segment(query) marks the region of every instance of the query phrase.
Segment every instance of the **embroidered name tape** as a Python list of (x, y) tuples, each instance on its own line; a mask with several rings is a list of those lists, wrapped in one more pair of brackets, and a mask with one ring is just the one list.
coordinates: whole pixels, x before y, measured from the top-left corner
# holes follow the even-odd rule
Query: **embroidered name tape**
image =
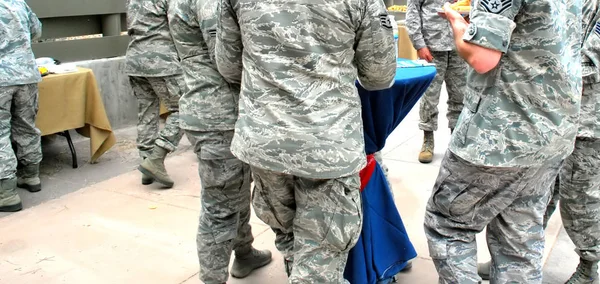
[(512, 7), (512, 0), (480, 0), (480, 6), (484, 8), (487, 12), (497, 14), (503, 13), (503, 12)]

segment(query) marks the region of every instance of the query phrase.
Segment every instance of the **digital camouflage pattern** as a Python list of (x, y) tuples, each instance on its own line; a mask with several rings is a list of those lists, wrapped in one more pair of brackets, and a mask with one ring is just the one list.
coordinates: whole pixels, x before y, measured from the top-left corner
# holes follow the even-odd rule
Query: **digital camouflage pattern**
[(180, 58), (187, 89), (180, 101), (181, 126), (194, 146), (194, 150), (199, 160), (199, 173), (202, 186), (201, 197), (201, 211), (197, 239), (198, 256), (200, 269), (199, 278), (204, 283), (224, 283), (229, 277), (229, 265), (232, 251), (249, 249), (253, 241), (253, 237), (249, 223), (250, 215), (250, 190), (251, 180), (250, 167), (233, 156), (230, 149), (234, 126), (237, 116), (239, 88), (226, 82), (218, 72), (215, 64), (214, 51), (219, 1), (202, 0), (173, 0), (168, 13), (171, 32)]
[(476, 234), (482, 231), (487, 225), (487, 242), (493, 260), (490, 275), (491, 283), (542, 283), (542, 260), (544, 248), (543, 218), (551, 193), (549, 189), (559, 172), (562, 162), (554, 162), (531, 168), (505, 167), (482, 167), (462, 159), (451, 152), (447, 151), (427, 206), (425, 217), (425, 230), (429, 246), (429, 251), (438, 272), (440, 284), (457, 284), (480, 283), (481, 279), (477, 274), (477, 253)]
[(560, 210), (564, 227), (576, 247), (576, 251), (582, 259), (595, 262), (600, 261), (600, 153), (600, 138), (594, 138), (578, 137), (575, 144), (575, 149), (573, 154), (568, 157), (561, 171), (560, 178)]
[(597, 0), (583, 0), (582, 19), (583, 43), (581, 52), (582, 54), (582, 73), (584, 84), (594, 84), (600, 82), (600, 15), (599, 4)]
[(577, 252), (581, 259), (597, 263), (600, 259), (600, 71), (600, 3), (596, 0), (585, 0), (583, 8), (583, 23), (584, 39), (582, 51), (583, 78), (584, 82), (579, 124), (579, 131), (573, 152), (566, 160), (558, 180), (560, 191), (560, 210), (564, 227), (576, 247)]
[[(15, 179), (17, 170), (17, 164), (26, 165), (36, 165), (40, 163), (42, 159), (41, 138), (41, 132), (36, 128), (35, 123), (38, 107), (38, 87), (35, 82), (34, 84), (21, 85), (5, 87), (0, 87), (0, 180), (9, 179)], [(17, 149), (16, 156), (11, 144), (11, 135)]]
[(41, 78), (31, 47), (32, 41), (40, 38), (42, 33), (42, 25), (35, 14), (26, 3), (24, 0), (4, 0), (0, 2), (0, 87), (7, 86), (31, 84), (40, 82)]
[(408, 34), (414, 48), (418, 50), (427, 46), (432, 51), (448, 51), (455, 50), (454, 40), (452, 30), (447, 20), (439, 16), (438, 12), (442, 9), (443, 5), (448, 2), (454, 2), (450, 0), (408, 0), (406, 15), (406, 26)]
[(372, 90), (389, 88), (393, 84), (396, 68), (396, 58), (392, 27), (383, 1), (353, 0), (311, 1), (309, 6), (304, 0), (278, 1), (222, 0), (220, 18), (217, 31), (216, 58), (219, 71), (230, 83), (241, 83), (239, 110), (239, 119), (236, 124), (232, 152), (243, 161), (272, 171), (310, 178), (336, 178), (358, 173), (366, 164), (360, 101), (355, 83), (357, 78), (366, 89)]
[(436, 131), (438, 128), (438, 107), (441, 89), (443, 83), (445, 80), (448, 96), (448, 106), (446, 115), (448, 120), (448, 127), (452, 129), (455, 128), (458, 118), (463, 108), (463, 102), (466, 85), (466, 75), (468, 67), (467, 63), (460, 57), (456, 51), (432, 51), (433, 61), (437, 72), (434, 79), (423, 96), (421, 96), (419, 113), (420, 117), (419, 128), (424, 131)]
[(360, 179), (358, 174), (331, 180), (302, 178), (258, 168), (251, 167), (255, 185), (253, 195), (253, 205), (256, 215), (264, 222), (270, 226), (276, 235), (275, 245), (284, 257), (291, 269), (288, 283), (345, 283), (343, 276), (349, 250), (355, 245), (359, 238), (362, 226), (362, 208), (360, 196)]
[[(182, 75), (173, 75), (175, 76), (157, 77), (140, 77), (130, 76), (130, 82), (138, 103), (137, 145), (141, 158), (146, 158), (150, 153), (156, 144), (170, 152), (175, 151), (183, 135), (183, 131), (180, 127), (180, 122), (178, 108), (178, 102), (181, 95), (185, 90)], [(166, 120), (164, 128), (159, 131), (159, 120), (160, 104), (161, 100), (170, 114)]]
[(183, 129), (197, 131), (216, 131), (233, 130), (238, 114), (239, 84), (230, 84), (218, 73), (214, 53), (216, 37), (218, 9), (219, 1), (193, 0), (175, 0), (170, 3), (169, 14), (169, 24), (174, 42), (178, 52), (185, 78), (187, 90), (179, 102), (181, 125)]
[(463, 38), (465, 41), (505, 53), (497, 67), (484, 74), (479, 74), (472, 70), (468, 73), (465, 105), (450, 143), (450, 150), (462, 158), (477, 165), (508, 167), (534, 167), (542, 163), (564, 160), (572, 151), (577, 130), (582, 85), (581, 72), (581, 0), (521, 0), (503, 1), (494, 7), (492, 1), (474, 0), (470, 24)]
[(129, 0), (127, 16), (128, 26), (128, 33), (131, 38), (129, 45), (126, 52), (126, 60), (125, 73), (130, 76), (149, 77), (156, 77), (176, 75), (182, 73), (177, 55), (176, 49), (171, 37), (168, 24), (167, 14), (169, 7), (170, 0)]
[[(210, 132), (186, 131), (187, 136), (192, 143), (199, 162), (198, 170), (202, 187), (201, 196), (201, 209), (198, 228), (197, 245), (200, 268), (199, 277), (205, 284), (220, 284), (226, 282), (229, 276), (228, 269), (232, 250), (246, 250), (251, 247), (253, 240), (250, 223), (251, 178), (250, 167), (233, 156), (230, 150), (230, 146), (234, 131), (230, 131)], [(193, 2), (198, 0), (176, 0)]]
[(584, 0), (583, 13), (583, 36), (582, 57), (583, 79), (584, 82), (580, 113), (578, 137), (600, 138), (600, 3), (596, 0)]
[[(598, 83), (590, 84), (584, 84), (583, 89), (583, 93), (581, 99), (581, 105), (579, 121), (579, 129), (577, 137), (600, 138), (600, 80)], [(587, 80), (585, 76), (583, 80)]]

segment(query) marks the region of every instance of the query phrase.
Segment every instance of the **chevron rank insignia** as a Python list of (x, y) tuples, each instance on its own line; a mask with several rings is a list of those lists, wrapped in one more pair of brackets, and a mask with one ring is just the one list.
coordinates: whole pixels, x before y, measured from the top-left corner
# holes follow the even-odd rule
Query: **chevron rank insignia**
[(482, 6), (487, 12), (495, 14), (500, 14), (512, 7), (512, 0), (480, 0), (480, 6)]
[(217, 33), (217, 30), (215, 29), (213, 30), (209, 30), (208, 32), (211, 37), (216, 37)]
[(600, 22), (597, 22), (595, 26), (594, 31), (599, 37), (600, 35)]
[(379, 15), (379, 18), (381, 26), (388, 29), (392, 29), (393, 28), (392, 25), (391, 20), (390, 20), (388, 15), (386, 14), (381, 14), (383, 15)]

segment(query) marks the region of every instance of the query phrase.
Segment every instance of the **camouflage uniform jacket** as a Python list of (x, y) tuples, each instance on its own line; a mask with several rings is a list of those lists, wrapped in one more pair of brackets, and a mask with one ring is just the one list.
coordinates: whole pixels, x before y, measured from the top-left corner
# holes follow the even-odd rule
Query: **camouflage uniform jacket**
[(41, 77), (36, 64), (34, 55), (31, 48), (32, 41), (41, 38), (42, 26), (36, 15), (25, 2), (24, 0), (2, 0), (0, 3), (0, 86), (23, 85), (37, 83), (41, 81)]
[(360, 99), (355, 84), (357, 78), (366, 89), (386, 89), (393, 83), (396, 67), (396, 58), (392, 28), (385, 6), (381, 0), (319, 0), (307, 2), (303, 0), (267, 0), (261, 1), (239, 0), (222, 0), (219, 27), (217, 31), (216, 55), (219, 72), (231, 83), (241, 83), (239, 118), (236, 124), (232, 152), (240, 159), (254, 166), (273, 171), (302, 177), (327, 179), (345, 176), (359, 172), (366, 164)]
[(239, 84), (229, 84), (219, 73), (215, 62), (214, 49), (216, 39), (217, 17), (219, 1), (205, 0), (172, 0), (169, 10), (169, 22), (171, 33), (181, 61), (181, 66), (185, 75), (187, 90), (180, 100), (180, 115), (182, 128), (194, 131), (216, 131), (233, 130), (238, 114)]
[(600, 138), (600, 4), (598, 0), (585, 0), (583, 8), (583, 38), (582, 61), (584, 88), (583, 96), (589, 97), (582, 97), (582, 101), (579, 124), (579, 130), (578, 137)]
[(160, 77), (181, 74), (182, 72), (179, 66), (179, 61), (176, 49), (170, 34), (167, 15), (170, 0), (130, 0), (128, 6), (128, 33), (131, 38), (126, 54), (126, 62), (125, 71), (127, 75), (145, 77)]
[(418, 50), (427, 46), (432, 51), (450, 51), (455, 49), (453, 34), (450, 26), (447, 20), (439, 16), (438, 12), (446, 2), (454, 2), (447, 0), (408, 0), (406, 16), (406, 26), (409, 36), (414, 48)]
[(581, 1), (561, 0), (506, 0), (500, 1), (474, 0), (471, 21), (462, 39), (467, 42), (504, 52), (497, 67), (482, 75), (470, 69), (467, 79), (468, 84), (465, 100), (465, 105), (450, 144), (450, 150), (462, 158), (478, 165), (504, 167), (525, 167), (538, 166), (542, 163), (562, 160), (573, 151), (582, 88), (581, 69)]

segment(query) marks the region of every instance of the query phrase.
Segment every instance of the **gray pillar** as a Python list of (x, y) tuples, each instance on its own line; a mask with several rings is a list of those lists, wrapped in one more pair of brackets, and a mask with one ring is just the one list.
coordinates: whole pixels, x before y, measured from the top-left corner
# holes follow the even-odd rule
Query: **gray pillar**
[(121, 31), (121, 18), (120, 14), (111, 14), (107, 15), (103, 15), (102, 18), (102, 30), (103, 36), (116, 36), (120, 35)]

